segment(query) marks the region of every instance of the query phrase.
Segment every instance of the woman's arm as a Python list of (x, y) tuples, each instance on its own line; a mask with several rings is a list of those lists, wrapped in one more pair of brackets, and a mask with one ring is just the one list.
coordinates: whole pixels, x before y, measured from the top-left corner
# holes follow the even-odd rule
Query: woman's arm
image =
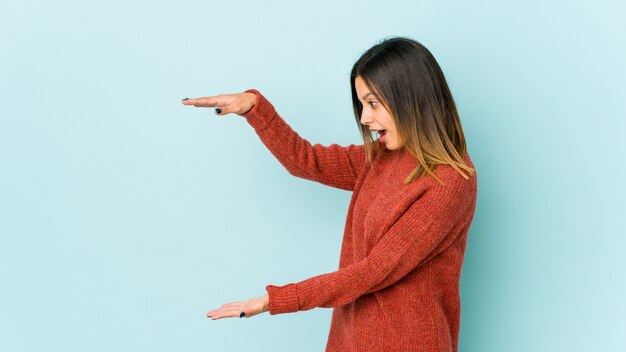
[(466, 180), (453, 170), (458, 175), (453, 178), (445, 177), (445, 187), (438, 184), (427, 190), (395, 222), (372, 249), (368, 256), (336, 271), (320, 275), (295, 283), (290, 283), (283, 286), (267, 285), (266, 289), (269, 295), (269, 309), (271, 315), (307, 310), (317, 307), (331, 308), (349, 303), (363, 295), (381, 290), (397, 282), (418, 266), (438, 254), (450, 245), (468, 225), (473, 217), (476, 201), (476, 179)]
[(256, 101), (250, 110), (242, 114), (253, 128), (264, 144), (287, 170), (292, 175), (324, 184), (329, 186), (353, 191), (357, 176), (366, 165), (364, 145), (355, 145), (341, 146), (337, 144), (326, 146), (319, 144), (312, 144), (297, 133), (280, 117), (271, 103), (257, 89), (248, 89), (245, 93), (253, 93), (256, 97)]

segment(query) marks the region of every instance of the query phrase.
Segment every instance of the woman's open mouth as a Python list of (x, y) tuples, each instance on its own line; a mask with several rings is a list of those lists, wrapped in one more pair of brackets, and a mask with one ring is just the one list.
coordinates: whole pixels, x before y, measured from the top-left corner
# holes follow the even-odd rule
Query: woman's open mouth
[(379, 133), (380, 137), (379, 136), (379, 141), (384, 142), (384, 138), (386, 134), (387, 131), (385, 130), (378, 130), (380, 131), (376, 131)]

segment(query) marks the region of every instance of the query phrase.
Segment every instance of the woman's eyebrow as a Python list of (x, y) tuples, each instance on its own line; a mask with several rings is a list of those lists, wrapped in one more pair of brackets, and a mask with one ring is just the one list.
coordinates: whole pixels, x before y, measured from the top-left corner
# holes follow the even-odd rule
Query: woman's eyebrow
[(374, 94), (371, 92), (369, 92), (360, 99), (365, 100), (368, 96)]

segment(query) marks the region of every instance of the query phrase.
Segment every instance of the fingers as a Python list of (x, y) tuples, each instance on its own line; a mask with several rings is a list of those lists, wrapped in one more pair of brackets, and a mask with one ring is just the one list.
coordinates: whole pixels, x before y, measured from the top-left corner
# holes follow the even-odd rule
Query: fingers
[(244, 311), (243, 302), (234, 302), (232, 303), (225, 304), (218, 309), (213, 310), (207, 313), (207, 317), (209, 317), (213, 320), (219, 319), (227, 317), (238, 317)]
[(222, 305), (222, 307), (208, 312), (206, 316), (214, 320), (229, 317), (237, 317), (241, 318), (245, 317), (248, 318), (263, 312), (263, 304), (260, 298), (254, 298), (249, 300), (231, 303)]
[(190, 99), (188, 98), (182, 99), (182, 104), (185, 105), (192, 105), (196, 107), (215, 107), (219, 105), (220, 101), (219, 96), (215, 96), (211, 97), (206, 97), (194, 98)]
[(211, 318), (213, 320), (230, 317), (239, 317), (239, 318), (252, 316), (242, 304), (236, 304), (232, 303), (234, 304), (225, 305), (218, 309), (213, 310), (207, 313), (207, 317)]
[(222, 309), (215, 311), (214, 311), (207, 313), (207, 317), (211, 318), (212, 320), (216, 320), (224, 318), (233, 317), (240, 317), (238, 318), (247, 317), (251, 317), (243, 310), (242, 310), (234, 308), (229, 308), (231, 309)]
[(222, 94), (215, 96), (202, 97), (190, 99), (188, 98), (182, 99), (181, 102), (184, 105), (188, 105), (198, 107), (215, 107), (215, 114), (222, 116), (231, 113), (240, 114), (249, 110), (254, 104), (256, 97), (251, 93), (240, 93), (236, 94)]
[(215, 107), (214, 114), (220, 115), (224, 115), (232, 112), (231, 107), (232, 103), (225, 100), (225, 95), (217, 95), (219, 96), (206, 97), (194, 98), (192, 99), (186, 98), (181, 101), (183, 105), (191, 105), (197, 107)]
[(227, 104), (229, 105), (220, 105), (214, 110), (215, 114), (222, 116), (223, 115), (233, 112), (232, 104)]

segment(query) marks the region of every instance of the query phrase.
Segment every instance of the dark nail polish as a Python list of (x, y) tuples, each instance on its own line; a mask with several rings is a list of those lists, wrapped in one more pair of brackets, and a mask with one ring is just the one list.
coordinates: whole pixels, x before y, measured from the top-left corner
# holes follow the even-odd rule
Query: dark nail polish
[(217, 108), (216, 107), (215, 112), (219, 114), (220, 113), (223, 111), (219, 108)]
[(185, 101), (190, 99), (187, 97), (186, 96), (185, 98), (181, 100)]
[(239, 317), (241, 318), (245, 316), (245, 312), (241, 312)]

